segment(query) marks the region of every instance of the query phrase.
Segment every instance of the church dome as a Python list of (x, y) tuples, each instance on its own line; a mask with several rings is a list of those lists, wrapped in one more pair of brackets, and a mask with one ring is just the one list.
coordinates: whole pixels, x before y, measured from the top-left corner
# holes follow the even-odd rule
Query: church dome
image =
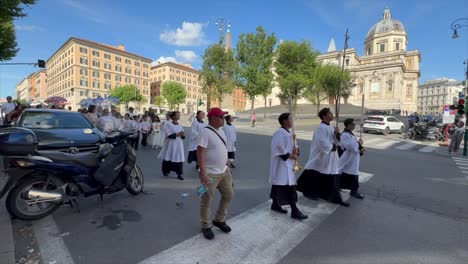
[(376, 34), (377, 34), (394, 31), (405, 31), (403, 24), (399, 20), (393, 19), (391, 17), (390, 11), (387, 7), (384, 12), (383, 19), (373, 26), (369, 31), (367, 35), (366, 40), (372, 39)]

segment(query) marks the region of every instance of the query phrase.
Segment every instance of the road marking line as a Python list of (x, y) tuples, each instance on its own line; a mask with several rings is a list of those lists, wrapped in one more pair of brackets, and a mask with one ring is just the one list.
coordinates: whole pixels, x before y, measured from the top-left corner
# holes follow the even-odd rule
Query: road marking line
[(433, 146), (427, 146), (423, 148), (418, 150), (420, 152), (422, 152), (427, 153), (432, 152), (438, 148), (439, 147)]
[[(139, 263), (142, 264), (167, 263), (277, 263), (310, 234), (316, 227), (336, 210), (338, 206), (332, 203), (311, 201), (302, 197), (298, 201), (299, 209), (310, 217), (306, 220), (300, 221), (294, 220), (290, 216), (275, 213), (270, 210), (270, 201), (261, 204), (250, 210), (230, 219), (229, 223), (234, 230), (229, 234), (224, 234), (216, 231), (216, 237), (214, 241), (208, 241), (200, 234), (186, 240)], [(373, 175), (369, 173), (360, 172), (360, 183), (368, 181)], [(343, 192), (343, 198), (348, 199), (349, 195)]]
[(457, 161), (459, 161), (468, 162), (468, 159), (464, 158), (453, 157), (451, 158)]
[[(464, 167), (458, 166), (459, 169), (467, 169), (468, 171), (468, 167)], [(468, 165), (467, 163), (466, 165)]]
[(455, 161), (456, 164), (459, 165), (468, 165), (468, 162)]
[(40, 250), (42, 262), (47, 263), (74, 264), (73, 259), (61, 236), (57, 226), (51, 215), (44, 218), (33, 222), (33, 227), (38, 246)]
[(398, 141), (390, 140), (371, 146), (370, 148), (385, 149), (387, 149), (393, 145), (398, 143)]
[(397, 147), (395, 147), (395, 149), (402, 150), (407, 150), (412, 148), (416, 146), (417, 146), (417, 144), (411, 143), (408, 143), (401, 145)]

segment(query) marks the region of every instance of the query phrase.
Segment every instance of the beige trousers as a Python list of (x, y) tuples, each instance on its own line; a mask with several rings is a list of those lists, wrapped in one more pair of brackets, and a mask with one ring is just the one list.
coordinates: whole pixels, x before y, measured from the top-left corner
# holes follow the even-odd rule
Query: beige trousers
[(218, 222), (224, 222), (226, 218), (228, 210), (234, 195), (232, 176), (231, 171), (228, 167), (225, 172), (221, 174), (214, 175), (208, 174), (213, 178), (213, 182), (208, 187), (208, 191), (201, 197), (200, 208), (200, 212), (201, 224), (202, 228), (211, 228), (211, 204), (214, 197), (217, 188), (221, 194), (220, 203), (214, 220)]

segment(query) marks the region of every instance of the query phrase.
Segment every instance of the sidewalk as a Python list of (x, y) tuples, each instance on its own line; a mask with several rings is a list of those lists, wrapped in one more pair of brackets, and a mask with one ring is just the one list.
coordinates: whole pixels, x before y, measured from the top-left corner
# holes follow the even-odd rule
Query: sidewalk
[[(14, 243), (10, 216), (6, 210), (5, 205), (5, 198), (0, 200), (0, 264), (15, 264), (15, 258)], [(0, 191), (7, 180), (3, 175), (0, 175)]]

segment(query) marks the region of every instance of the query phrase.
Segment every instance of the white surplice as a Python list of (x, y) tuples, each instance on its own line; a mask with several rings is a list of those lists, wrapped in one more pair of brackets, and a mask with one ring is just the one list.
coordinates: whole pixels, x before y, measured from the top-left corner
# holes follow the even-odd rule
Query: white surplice
[(229, 152), (235, 152), (236, 150), (235, 144), (237, 139), (236, 130), (235, 126), (231, 124), (232, 125), (225, 124), (223, 127), (224, 132), (226, 136), (227, 141), (226, 143), (228, 151)]
[(167, 135), (166, 140), (165, 149), (161, 150), (160, 154), (157, 157), (162, 158), (166, 161), (179, 162), (185, 162), (184, 151), (184, 146), (182, 137), (177, 137), (174, 139), (168, 138), (168, 136), (184, 131), (182, 125), (168, 122), (164, 124), (164, 129)]
[(191, 135), (189, 144), (188, 151), (192, 151), (197, 150), (198, 144), (197, 145), (198, 139), (198, 137), (201, 131), (206, 127), (206, 123), (202, 122), (200, 122), (195, 118), (196, 119), (192, 122), (191, 131)]
[(339, 146), (339, 142), (336, 138), (334, 131), (334, 127), (326, 124), (322, 122), (315, 132), (312, 140), (309, 159), (305, 167), (306, 170), (314, 170), (319, 172), (323, 174), (338, 174), (338, 159), (339, 161), (338, 151), (332, 151), (333, 143)]
[(283, 155), (288, 154), (292, 155), (294, 147), (292, 135), (289, 131), (284, 128), (279, 128), (273, 135), (271, 146), (271, 152), (270, 175), (270, 183), (273, 185), (283, 185), (291, 186), (296, 185), (296, 180), (295, 175), (293, 169), (293, 160), (289, 159), (289, 158), (285, 161), (279, 156)]
[(340, 142), (343, 149), (345, 150), (342, 155), (339, 159), (339, 173), (344, 173), (352, 175), (358, 175), (359, 168), (360, 156), (359, 144), (357, 138), (352, 134), (348, 132), (344, 132), (341, 134), (341, 138)]

